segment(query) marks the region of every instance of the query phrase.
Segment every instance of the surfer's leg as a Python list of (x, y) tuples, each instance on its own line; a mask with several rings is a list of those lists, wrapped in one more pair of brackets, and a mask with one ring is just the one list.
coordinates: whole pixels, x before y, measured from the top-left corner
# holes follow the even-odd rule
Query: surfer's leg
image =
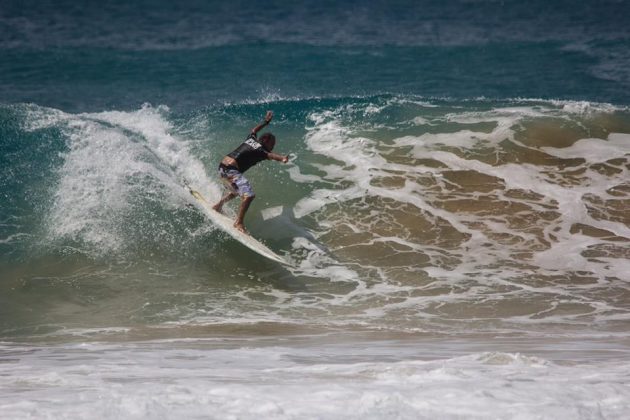
[(239, 172), (233, 169), (226, 170), (226, 169), (220, 166), (219, 171), (220, 178), (226, 188), (227, 192), (221, 199), (218, 203), (211, 207), (215, 210), (220, 213), (222, 212), (222, 208), (224, 204), (238, 196), (239, 194), (237, 185), (235, 184), (235, 180), (242, 176)]
[(245, 214), (247, 211), (251, 203), (255, 197), (253, 196), (243, 195), (237, 218), (234, 224), (234, 227), (244, 233), (247, 233), (244, 226), (243, 222)]
[(240, 173), (235, 171), (235, 174), (230, 173), (230, 179), (232, 189), (230, 191), (240, 196), (241, 198), (241, 203), (237, 217), (234, 223), (234, 227), (244, 233), (247, 233), (243, 223), (244, 217), (249, 207), (255, 196), (253, 189), (247, 178)]
[(237, 197), (237, 194), (232, 192), (228, 192), (227, 194), (223, 196), (219, 202), (213, 206), (212, 207), (214, 210), (220, 213), (222, 212), (222, 208), (225, 203)]

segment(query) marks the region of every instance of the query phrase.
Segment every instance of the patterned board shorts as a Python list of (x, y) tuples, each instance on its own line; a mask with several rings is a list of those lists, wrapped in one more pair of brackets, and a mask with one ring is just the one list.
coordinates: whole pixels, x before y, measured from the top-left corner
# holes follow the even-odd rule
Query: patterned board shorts
[(238, 170), (230, 167), (220, 166), (218, 170), (222, 181), (227, 189), (233, 193), (237, 194), (242, 197), (255, 197), (255, 194), (251, 185), (245, 176)]

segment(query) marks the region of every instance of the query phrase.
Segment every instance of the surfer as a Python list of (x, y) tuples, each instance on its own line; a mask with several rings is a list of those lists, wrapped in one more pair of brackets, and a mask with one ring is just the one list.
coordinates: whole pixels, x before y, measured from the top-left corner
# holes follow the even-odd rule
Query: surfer
[(238, 196), (241, 196), (241, 204), (234, 225), (239, 230), (247, 234), (243, 222), (245, 214), (254, 198), (255, 194), (251, 185), (243, 173), (262, 160), (273, 160), (285, 163), (289, 161), (287, 156), (272, 153), (276, 140), (274, 134), (264, 132), (258, 140), (257, 133), (271, 122), (273, 115), (273, 111), (268, 111), (263, 121), (252, 129), (251, 133), (240, 146), (223, 158), (219, 166), (219, 176), (229, 191), (212, 208), (221, 214), (224, 204)]

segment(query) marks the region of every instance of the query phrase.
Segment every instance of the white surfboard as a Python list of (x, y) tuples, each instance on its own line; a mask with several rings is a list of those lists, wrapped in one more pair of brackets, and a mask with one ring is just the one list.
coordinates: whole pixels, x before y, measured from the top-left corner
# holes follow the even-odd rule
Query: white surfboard
[(240, 231), (233, 226), (234, 221), (226, 216), (214, 210), (211, 205), (198, 191), (194, 190), (189, 186), (187, 186), (191, 194), (198, 202), (206, 215), (216, 226), (247, 247), (259, 254), (269, 259), (285, 265), (292, 265), (282, 257), (275, 253), (265, 245), (252, 237), (251, 236)]

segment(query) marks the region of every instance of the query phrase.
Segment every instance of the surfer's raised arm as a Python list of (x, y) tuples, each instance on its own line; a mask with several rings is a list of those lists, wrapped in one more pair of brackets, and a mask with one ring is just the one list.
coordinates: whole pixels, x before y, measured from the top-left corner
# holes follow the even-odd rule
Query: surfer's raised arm
[(255, 127), (252, 129), (251, 133), (255, 135), (263, 128), (268, 125), (271, 121), (273, 117), (273, 112), (271, 111), (267, 111), (263, 121)]
[[(273, 111), (267, 111), (263, 121), (252, 130), (252, 134), (256, 135), (261, 129), (270, 123), (273, 117)], [(281, 155), (269, 152), (267, 155), (268, 159), (284, 163), (288, 163), (288, 156)], [(275, 138), (273, 135), (271, 138), (263, 136), (261, 139), (261, 143), (269, 150), (273, 149), (275, 145)]]

